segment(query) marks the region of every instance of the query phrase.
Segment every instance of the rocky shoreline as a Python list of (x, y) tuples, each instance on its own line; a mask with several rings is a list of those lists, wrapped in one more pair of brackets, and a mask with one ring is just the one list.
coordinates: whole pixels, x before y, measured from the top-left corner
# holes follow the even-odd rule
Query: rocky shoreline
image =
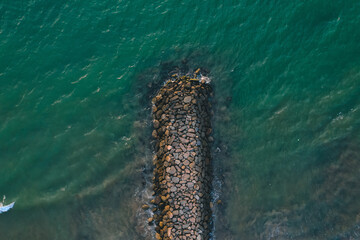
[[(212, 90), (209, 84), (202, 80), (185, 76), (180, 77), (173, 75), (159, 91), (153, 99), (153, 122), (154, 130), (151, 135), (156, 139), (155, 154), (153, 159), (154, 169), (153, 185), (154, 191), (154, 199), (152, 200), (154, 216), (149, 219), (149, 223), (155, 222), (156, 239), (209, 239), (211, 230), (211, 184), (212, 180), (211, 171), (211, 161), (210, 146), (213, 139), (211, 135), (212, 131), (211, 124), (211, 107), (209, 100)], [(199, 71), (195, 71), (195, 76)]]

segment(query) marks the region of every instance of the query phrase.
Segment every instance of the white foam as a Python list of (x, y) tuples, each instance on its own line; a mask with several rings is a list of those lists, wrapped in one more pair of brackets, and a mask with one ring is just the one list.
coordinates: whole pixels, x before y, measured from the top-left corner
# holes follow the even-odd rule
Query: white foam
[(201, 76), (201, 79), (199, 80), (203, 81), (203, 80), (207, 83), (209, 84), (211, 81), (211, 79), (210, 78), (205, 76)]

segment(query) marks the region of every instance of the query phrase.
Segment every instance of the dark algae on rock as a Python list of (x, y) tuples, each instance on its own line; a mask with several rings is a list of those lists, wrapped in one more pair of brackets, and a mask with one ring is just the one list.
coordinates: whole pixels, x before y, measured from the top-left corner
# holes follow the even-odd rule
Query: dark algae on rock
[[(212, 113), (209, 99), (212, 94), (211, 86), (203, 80), (186, 76), (173, 75), (159, 91), (152, 101), (153, 105), (153, 130), (152, 135), (155, 139), (155, 154), (153, 158), (154, 170), (153, 184), (154, 192), (154, 199), (152, 200), (154, 215), (149, 221), (155, 223), (156, 239), (209, 239), (211, 230), (211, 214), (210, 199), (212, 176), (210, 147), (212, 140), (211, 117)], [(195, 77), (200, 72), (196, 70)]]

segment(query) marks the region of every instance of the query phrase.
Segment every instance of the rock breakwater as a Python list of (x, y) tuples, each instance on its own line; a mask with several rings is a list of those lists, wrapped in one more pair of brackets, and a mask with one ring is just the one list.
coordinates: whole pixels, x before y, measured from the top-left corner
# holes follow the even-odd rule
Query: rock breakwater
[(155, 205), (153, 218), (149, 222), (155, 221), (156, 239), (209, 239), (211, 230), (211, 215), (210, 198), (212, 177), (211, 176), (211, 162), (210, 145), (213, 140), (211, 135), (212, 131), (211, 124), (211, 106), (208, 100), (213, 91), (208, 83), (185, 76), (181, 77), (173, 76), (159, 91), (153, 100), (153, 124), (154, 128), (152, 135), (156, 139), (155, 154), (153, 159), (154, 169), (153, 185), (154, 191), (154, 198), (151, 202)]

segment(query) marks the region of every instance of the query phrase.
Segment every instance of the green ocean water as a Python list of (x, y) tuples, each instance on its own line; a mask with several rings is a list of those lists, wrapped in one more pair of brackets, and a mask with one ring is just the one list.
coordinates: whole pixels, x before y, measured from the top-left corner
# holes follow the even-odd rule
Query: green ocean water
[(152, 229), (145, 224), (148, 214), (139, 208), (150, 199), (151, 130), (150, 117), (150, 98), (172, 70), (179, 69), (185, 73), (201, 67), (211, 79), (215, 94), (212, 100), (214, 110), (213, 125), (215, 142), (213, 147), (215, 186), (214, 195), (223, 202), (215, 205), (214, 226), (214, 239), (360, 239), (360, 1), (242, 1), (136, 1), (108, 0), (101, 1), (1, 0), (0, 5), (0, 195), (7, 195), (6, 204), (16, 200), (14, 209), (0, 215), (0, 239), (88, 239), (150, 239)]

